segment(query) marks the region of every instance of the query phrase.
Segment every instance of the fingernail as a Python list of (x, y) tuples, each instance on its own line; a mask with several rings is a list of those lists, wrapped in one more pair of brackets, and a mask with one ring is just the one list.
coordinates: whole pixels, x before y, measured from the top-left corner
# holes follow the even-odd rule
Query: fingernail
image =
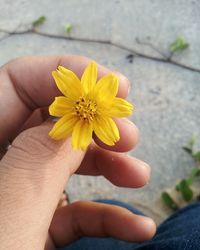
[(143, 216), (143, 220), (141, 224), (143, 224), (143, 226), (145, 229), (144, 237), (145, 239), (143, 240), (148, 240), (152, 238), (155, 234), (156, 230), (156, 225), (155, 223), (151, 218)]
[(145, 172), (146, 170), (146, 185), (149, 184), (149, 181), (151, 173), (151, 167), (147, 164), (144, 162), (142, 162), (141, 167), (142, 167)]
[(131, 84), (128, 78), (123, 75), (121, 75), (120, 78), (124, 83), (125, 81), (128, 86), (127, 94), (129, 94), (131, 89)]
[(126, 118), (121, 118), (124, 122), (130, 124), (130, 125), (134, 125), (133, 122)]
[(119, 77), (120, 81), (126, 83), (127, 85), (127, 96), (129, 93), (131, 88), (131, 84), (128, 78), (122, 74), (117, 71), (115, 71), (114, 74), (115, 74)]
[(129, 94), (131, 89), (131, 85), (129, 83), (128, 92), (128, 96)]

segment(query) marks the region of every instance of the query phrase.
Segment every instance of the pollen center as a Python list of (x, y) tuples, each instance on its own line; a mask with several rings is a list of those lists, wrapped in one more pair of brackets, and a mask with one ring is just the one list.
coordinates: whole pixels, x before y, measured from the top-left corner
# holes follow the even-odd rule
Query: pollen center
[(92, 121), (96, 114), (97, 110), (97, 105), (93, 100), (83, 97), (82, 97), (77, 101), (76, 101), (75, 105), (75, 109), (76, 113), (80, 118), (81, 119), (89, 121)]

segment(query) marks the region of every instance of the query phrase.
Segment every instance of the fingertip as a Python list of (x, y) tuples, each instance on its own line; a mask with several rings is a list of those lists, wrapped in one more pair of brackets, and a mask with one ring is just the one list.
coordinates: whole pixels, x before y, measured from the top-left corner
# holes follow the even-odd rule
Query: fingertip
[[(138, 144), (139, 140), (139, 130), (138, 128), (130, 119), (126, 118), (121, 118), (122, 123), (125, 125), (127, 125), (127, 129), (129, 129), (129, 133), (130, 131), (133, 136), (134, 134), (133, 141), (133, 146), (137, 144)], [(119, 121), (119, 118), (118, 119)]]
[(151, 218), (143, 216), (140, 216), (140, 221), (138, 226), (139, 226), (138, 230), (142, 230), (142, 234), (138, 235), (138, 240), (136, 241), (141, 242), (149, 240), (155, 235), (156, 231), (156, 225), (155, 223)]
[(94, 139), (97, 144), (101, 147), (108, 150), (118, 152), (127, 152), (131, 150), (137, 144), (139, 140), (139, 131), (135, 124), (133, 123), (129, 120), (125, 118), (116, 118), (114, 119), (119, 130), (120, 138), (120, 140), (113, 146), (109, 146), (100, 141), (97, 136), (94, 136)]
[(151, 168), (147, 163), (143, 162), (142, 165), (142, 166), (145, 170), (144, 171), (145, 175), (144, 173), (144, 185), (146, 185), (149, 181), (151, 174)]
[(126, 98), (127, 97), (129, 93), (131, 88), (131, 84), (128, 78), (119, 72), (117, 71), (114, 72), (114, 73), (119, 79), (120, 85), (119, 83), (119, 88), (117, 96), (122, 98)]
[(149, 181), (151, 173), (151, 167), (146, 163), (138, 159), (131, 157), (130, 157), (132, 161), (132, 170), (134, 170), (134, 174), (136, 178), (134, 178), (134, 187), (140, 188), (141, 187), (145, 186)]
[[(141, 215), (134, 214), (130, 211), (124, 208), (120, 207), (115, 207), (115, 210), (113, 209), (113, 214), (116, 213), (115, 214), (112, 219), (113, 219), (113, 226), (114, 224), (116, 229), (112, 229), (112, 235), (117, 238), (123, 240), (125, 240), (131, 242), (143, 242), (149, 240), (155, 235), (156, 231), (156, 225), (154, 221), (151, 218)], [(118, 218), (118, 222), (114, 222), (115, 216), (119, 217)], [(120, 227), (117, 229), (116, 227)], [(125, 225), (126, 227), (123, 226)]]

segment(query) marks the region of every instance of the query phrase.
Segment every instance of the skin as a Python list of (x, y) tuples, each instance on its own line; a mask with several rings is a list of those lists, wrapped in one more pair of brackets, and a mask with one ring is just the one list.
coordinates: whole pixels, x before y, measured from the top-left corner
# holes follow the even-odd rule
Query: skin
[[(115, 185), (122, 187), (138, 188), (143, 186), (148, 182), (150, 174), (150, 167), (142, 161), (124, 154), (132, 149), (138, 142), (138, 130), (135, 125), (125, 119), (117, 119), (121, 139), (115, 146), (111, 147), (104, 145), (96, 137), (86, 152), (72, 150), (70, 138), (66, 140), (54, 141), (47, 135), (54, 123), (48, 117), (47, 107), (51, 104), (55, 97), (61, 94), (54, 83), (51, 73), (58, 65), (62, 65), (72, 70), (80, 77), (90, 59), (84, 57), (69, 55), (61, 56), (51, 56), (29, 57), (14, 60), (0, 68), (0, 132), (1, 158), (0, 165), (0, 240), (1, 244), (0, 249), (30, 249), (39, 249), (52, 250), (59, 246), (65, 245), (83, 236), (92, 236), (111, 237), (134, 242), (140, 242), (152, 238), (155, 233), (155, 223), (149, 218), (133, 214), (126, 209), (116, 206), (85, 201), (79, 201), (66, 206), (57, 206), (65, 186), (71, 175), (77, 174), (97, 176), (102, 175)], [(120, 79), (120, 84), (118, 96), (123, 98), (127, 97), (130, 84), (127, 78), (117, 72)], [(98, 66), (99, 78), (111, 71), (100, 65)], [(9, 140), (11, 144), (6, 153), (3, 149)]]

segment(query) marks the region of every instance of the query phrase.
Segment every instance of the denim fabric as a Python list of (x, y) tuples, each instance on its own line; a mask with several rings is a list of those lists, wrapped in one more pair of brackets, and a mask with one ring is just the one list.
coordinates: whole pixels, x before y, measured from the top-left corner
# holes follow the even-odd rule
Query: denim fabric
[[(200, 250), (200, 203), (198, 202), (179, 210), (171, 216), (166, 220), (158, 227), (157, 232), (153, 239), (144, 243), (131, 243), (110, 238), (98, 238), (84, 237), (63, 248), (60, 248), (60, 250), (110, 250)], [(98, 200), (98, 202), (108, 203), (121, 206), (126, 208), (133, 212), (133, 213), (142, 214), (140, 211), (123, 202), (111, 200)]]

